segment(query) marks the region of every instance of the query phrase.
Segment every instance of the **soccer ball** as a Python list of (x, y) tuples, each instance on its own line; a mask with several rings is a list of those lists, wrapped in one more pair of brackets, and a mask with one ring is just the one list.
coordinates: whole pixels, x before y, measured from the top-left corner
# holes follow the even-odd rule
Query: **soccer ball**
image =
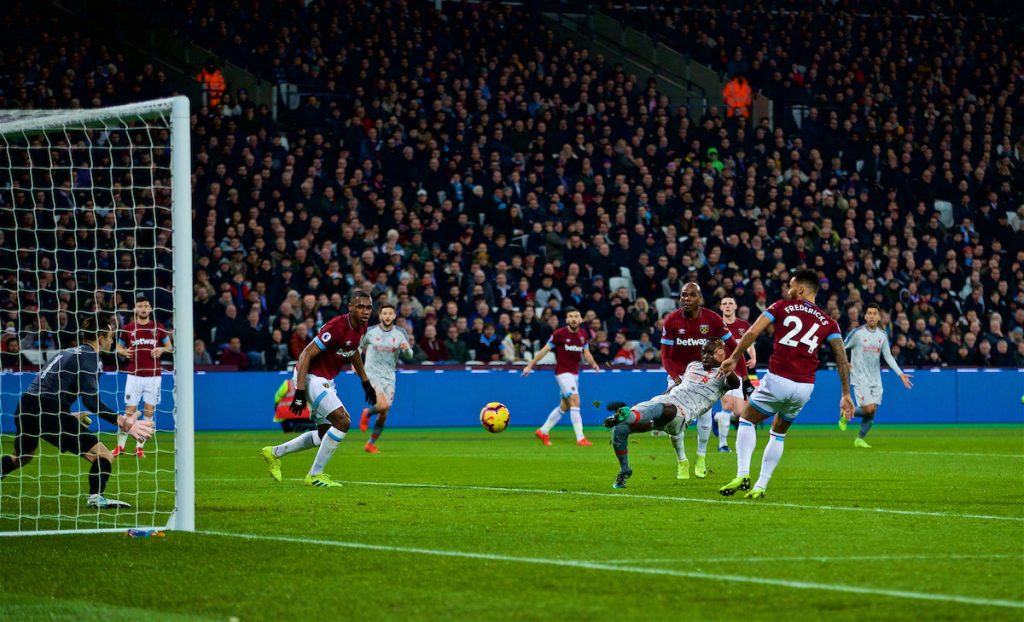
[(502, 432), (508, 426), (510, 419), (510, 414), (508, 408), (499, 402), (490, 402), (480, 411), (480, 418), (481, 426), (489, 432), (494, 433)]

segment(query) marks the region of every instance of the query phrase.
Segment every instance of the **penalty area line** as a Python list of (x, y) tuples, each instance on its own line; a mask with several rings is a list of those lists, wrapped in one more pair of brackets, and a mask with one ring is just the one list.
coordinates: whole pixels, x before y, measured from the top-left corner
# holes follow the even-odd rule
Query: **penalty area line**
[(294, 537), (201, 530), (197, 534), (255, 541), (279, 542), (431, 556), (550, 566), (623, 573), (673, 577), (769, 586), (793, 589), (892, 597), (897, 598), (1018, 609), (1024, 609), (1024, 601), (979, 598), (966, 596), (874, 588), (860, 586), (799, 581), (731, 574), (723, 574), (621, 565), (590, 561), (519, 556), (438, 549), (384, 545), (354, 542), (300, 538)]
[[(339, 483), (358, 486), (391, 487), (446, 490), (467, 490), (524, 494), (580, 496), (625, 499), (635, 499), (745, 507), (788, 508), (810, 510), (852, 512), (927, 517), (1024, 522), (1024, 517), (929, 511), (905, 510), (882, 508), (802, 504), (767, 501), (746, 502), (737, 500), (727, 500), (719, 498), (699, 498), (680, 496), (656, 495), (586, 491), (467, 485), (434, 484), (409, 482), (390, 482), (343, 480), (334, 480)], [(222, 482), (239, 483), (241, 478), (196, 478), (200, 482)]]
[[(663, 495), (605, 493), (601, 492), (523, 488), (413, 483), (335, 480), (344, 484), (369, 486), (488, 491), (533, 494), (563, 495), (670, 501), (708, 504), (753, 505), (750, 503), (710, 498), (679, 497)], [(829, 511), (859, 512), (916, 516), (989, 520), (998, 520), (1020, 522), (1024, 521), (1022, 517), (954, 513), (842, 506), (799, 504), (782, 502), (760, 501), (756, 503), (760, 506)]]

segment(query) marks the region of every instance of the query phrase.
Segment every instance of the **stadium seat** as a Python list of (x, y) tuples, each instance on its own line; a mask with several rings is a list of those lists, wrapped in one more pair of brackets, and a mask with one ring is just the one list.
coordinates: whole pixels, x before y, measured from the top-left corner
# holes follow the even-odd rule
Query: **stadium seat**
[(614, 292), (623, 287), (627, 289), (631, 301), (635, 299), (635, 289), (634, 289), (631, 277), (619, 276), (621, 277), (611, 277), (609, 280), (609, 287), (611, 292)]
[(655, 299), (654, 306), (658, 313), (659, 317), (662, 317), (671, 312), (677, 308), (677, 303), (675, 299), (666, 297)]

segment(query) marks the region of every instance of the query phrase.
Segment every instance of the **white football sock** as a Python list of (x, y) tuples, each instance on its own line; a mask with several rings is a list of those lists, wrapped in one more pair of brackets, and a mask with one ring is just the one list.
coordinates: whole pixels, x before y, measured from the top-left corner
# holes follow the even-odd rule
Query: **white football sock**
[(579, 407), (574, 407), (570, 409), (570, 417), (577, 441), (582, 440), (584, 437), (582, 417), (581, 416)]
[[(137, 440), (136, 443), (136, 448), (139, 449), (143, 448), (145, 441), (141, 441)], [(153, 416), (149, 416), (143, 415), (142, 419), (145, 420), (150, 421), (154, 421), (155, 423), (155, 417)]]
[(756, 434), (754, 424), (741, 418), (739, 425), (736, 441), (737, 464), (737, 477), (748, 477), (750, 472), (750, 464), (753, 452), (756, 446)]
[(549, 433), (550, 431), (558, 422), (565, 413), (565, 411), (561, 410), (560, 405), (551, 411), (545, 423), (541, 426), (540, 430), (545, 434)]
[(710, 410), (699, 416), (697, 430), (697, 456), (705, 456), (709, 440), (712, 433), (712, 424), (713, 418)]
[(685, 431), (681, 431), (678, 435), (670, 435), (670, 440), (674, 449), (675, 449), (677, 456), (677, 460), (681, 462), (687, 460), (687, 458), (684, 446), (684, 441)]
[(272, 451), (274, 456), (279, 458), (287, 454), (311, 448), (319, 445), (319, 435), (316, 429), (304, 433), (280, 445), (273, 447)]
[(775, 468), (781, 459), (784, 448), (784, 439), (785, 435), (771, 432), (769, 441), (764, 452), (762, 462), (760, 474), (754, 488), (766, 488)]
[(323, 437), (320, 444), (316, 457), (310, 470), (308, 475), (315, 476), (321, 474), (338, 446), (347, 434), (336, 428), (331, 427)]
[(730, 411), (719, 411), (714, 417), (718, 432), (719, 438), (719, 447), (728, 447), (728, 434), (731, 426), (732, 412)]
[(117, 436), (117, 447), (124, 450), (127, 440), (128, 434), (124, 432), (118, 431)]

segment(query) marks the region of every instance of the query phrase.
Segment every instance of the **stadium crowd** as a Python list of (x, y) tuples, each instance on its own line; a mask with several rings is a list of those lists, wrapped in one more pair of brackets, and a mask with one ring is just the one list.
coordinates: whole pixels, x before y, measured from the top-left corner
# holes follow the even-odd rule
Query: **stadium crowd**
[[(303, 96), (297, 111), (278, 119), (230, 87), (217, 108), (196, 106), (193, 117), (196, 363), (247, 369), (285, 369), (327, 319), (345, 312), (348, 292), (357, 287), (396, 305), (400, 324), (416, 340), (416, 360), (435, 363), (526, 362), (557, 326), (566, 306), (582, 310), (596, 361), (610, 365), (657, 365), (661, 316), (687, 280), (701, 283), (707, 307), (732, 295), (749, 321), (781, 294), (791, 270), (807, 264), (820, 272), (820, 303), (847, 331), (860, 324), (865, 303), (879, 302), (901, 366), (1024, 366), (1024, 206), (1024, 64), (1019, 42), (999, 21), (961, 24), (955, 41), (931, 36), (929, 21), (886, 13), (865, 21), (839, 8), (755, 17), (719, 9), (701, 11), (695, 20), (659, 14), (654, 21), (696, 58), (725, 71), (745, 74), (785, 111), (792, 102), (810, 107), (800, 124), (676, 106), (649, 84), (553, 35), (527, 8), (507, 6), (447, 6), (441, 14), (425, 3), (259, 3), (196, 0), (163, 4), (182, 34), (269, 80), (296, 85)], [(0, 64), (3, 107), (37, 108), (109, 105), (163, 94), (159, 73), (45, 21), (53, 35), (6, 46)], [(4, 293), (4, 364), (53, 335), (56, 319), (23, 318), (25, 305)], [(757, 344), (766, 363), (770, 333)], [(15, 214), (11, 192), (0, 209)], [(117, 256), (132, 254), (122, 238)]]

